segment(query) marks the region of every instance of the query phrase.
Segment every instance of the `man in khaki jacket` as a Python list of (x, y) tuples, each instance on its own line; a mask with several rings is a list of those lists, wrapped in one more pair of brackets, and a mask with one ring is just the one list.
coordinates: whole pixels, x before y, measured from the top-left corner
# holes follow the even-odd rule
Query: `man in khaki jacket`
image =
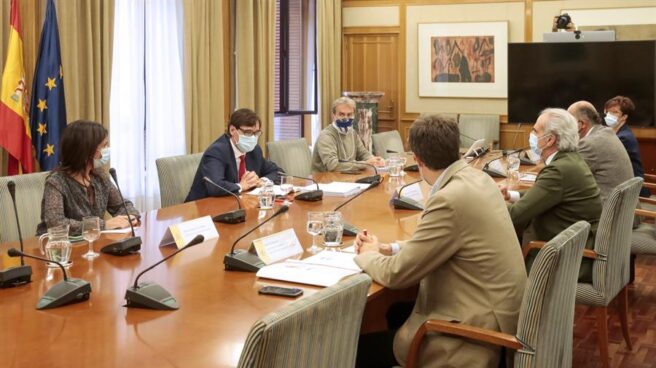
[[(459, 130), (455, 121), (436, 115), (422, 115), (413, 124), (409, 133), (409, 144), (416, 158), (421, 176), (432, 188), (418, 227), (409, 241), (389, 244), (380, 243), (375, 235), (362, 233), (357, 235), (355, 262), (378, 283), (393, 289), (419, 284), (418, 296), (411, 315), (396, 333), (393, 344), (394, 356), (399, 363), (405, 364), (410, 343), (420, 325), (428, 319), (456, 320), (466, 324), (514, 334), (526, 281), (526, 273), (518, 241), (504, 201), (494, 181), (482, 171), (470, 167), (459, 158)], [(494, 346), (471, 342), (460, 338), (429, 334), (420, 348), (420, 367), (498, 367), (501, 351)], [(392, 346), (381, 346), (370, 355), (360, 349), (358, 359), (358, 366), (368, 366), (369, 356), (383, 355)]]

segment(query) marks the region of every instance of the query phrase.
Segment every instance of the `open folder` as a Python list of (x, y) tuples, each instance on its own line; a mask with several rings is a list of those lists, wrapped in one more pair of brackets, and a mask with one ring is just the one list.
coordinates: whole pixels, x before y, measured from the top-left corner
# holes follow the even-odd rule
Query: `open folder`
[(325, 250), (315, 255), (302, 260), (289, 259), (283, 262), (272, 264), (261, 268), (256, 275), (257, 277), (290, 282), (327, 287), (335, 284), (344, 277), (362, 272), (362, 271), (353, 260), (355, 253), (338, 252)]

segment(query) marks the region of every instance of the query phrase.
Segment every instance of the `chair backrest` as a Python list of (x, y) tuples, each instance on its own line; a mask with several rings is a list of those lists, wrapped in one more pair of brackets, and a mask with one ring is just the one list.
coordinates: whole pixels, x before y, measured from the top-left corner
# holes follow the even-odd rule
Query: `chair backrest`
[(3, 214), (0, 218), (0, 243), (19, 240), (18, 233), (12, 201), (7, 186), (8, 181), (14, 181), (16, 189), (15, 192), (16, 202), (21, 229), (21, 234), (24, 239), (35, 235), (37, 226), (40, 222), (41, 203), (45, 185), (45, 180), (49, 172), (36, 173), (12, 176), (0, 177), (0, 210)]
[(374, 155), (379, 156), (384, 158), (388, 158), (391, 154), (386, 151), (389, 150), (394, 151), (401, 154), (404, 154), (405, 150), (401, 137), (398, 131), (394, 130), (380, 133), (376, 133), (372, 135), (373, 151)]
[(617, 186), (610, 194), (603, 206), (602, 212), (596, 234), (594, 250), (601, 257), (595, 260), (593, 264), (592, 286), (607, 305), (629, 281), (630, 275), (630, 257), (634, 212), (637, 205), (639, 193), (644, 179), (638, 177), (634, 177)]
[(312, 154), (305, 139), (275, 141), (266, 143), (269, 160), (275, 163), (287, 173), (291, 175), (306, 177), (310, 175), (312, 170)]
[(495, 148), (498, 148), (499, 134), (500, 124), (498, 115), (468, 114), (460, 114), (458, 122), (461, 135), (461, 147), (465, 148), (471, 146), (474, 142), (470, 137), (476, 140), (486, 138), (486, 145), (496, 141)]
[(171, 206), (176, 204), (183, 203), (191, 188), (195, 174), (200, 163), (203, 153), (195, 153), (197, 154), (183, 155), (156, 159), (160, 190), (161, 207)]
[(347, 278), (332, 286), (300, 299), (262, 318), (253, 325), (246, 340), (239, 362), (238, 367), (354, 367), (361, 321), (371, 280), (366, 274), (359, 274)]
[(517, 338), (525, 346), (515, 353), (515, 367), (570, 367), (572, 362), (572, 344), (574, 312), (577, 280), (583, 251), (590, 228), (590, 224), (584, 221), (579, 221), (563, 231), (547, 243), (539, 252), (530, 270), (519, 316), (517, 332)]

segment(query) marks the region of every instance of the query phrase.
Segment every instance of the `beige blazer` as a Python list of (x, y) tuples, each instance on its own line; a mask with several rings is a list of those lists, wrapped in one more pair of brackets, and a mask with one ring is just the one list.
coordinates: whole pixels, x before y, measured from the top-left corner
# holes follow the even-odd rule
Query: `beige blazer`
[[(391, 289), (420, 285), (413, 313), (396, 334), (394, 342), (394, 354), (399, 363), (405, 364), (409, 345), (419, 326), (428, 319), (456, 320), (466, 324), (514, 334), (526, 280), (526, 272), (519, 244), (505, 203), (494, 181), (481, 171), (470, 167), (461, 160), (448, 167), (440, 189), (428, 199), (421, 221), (411, 240), (401, 243), (401, 250), (393, 257), (371, 252), (355, 256), (356, 263), (377, 282)], [(489, 345), (473, 343), (462, 339), (435, 335), (429, 335), (422, 346), (420, 353), (420, 367), (498, 367), (499, 350)]]

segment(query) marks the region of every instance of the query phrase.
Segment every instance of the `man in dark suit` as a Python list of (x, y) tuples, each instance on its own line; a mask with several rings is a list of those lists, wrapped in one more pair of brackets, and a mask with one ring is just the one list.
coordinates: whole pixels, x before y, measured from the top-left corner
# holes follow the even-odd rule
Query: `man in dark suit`
[[(533, 127), (529, 141), (532, 150), (539, 155), (545, 166), (539, 173), (533, 186), (528, 190), (516, 192), (501, 188), (505, 198), (512, 203), (509, 207), (510, 215), (516, 230), (522, 235), (522, 243), (525, 244), (532, 240), (548, 241), (577, 221), (584, 220), (591, 224), (591, 232), (585, 247), (592, 250), (594, 243), (594, 237), (598, 224), (602, 208), (598, 186), (588, 166), (578, 153), (578, 132), (576, 119), (564, 109), (546, 109), (541, 113)], [(580, 281), (591, 281), (592, 273), (592, 264), (584, 259), (579, 276)], [(537, 251), (527, 257), (527, 266), (529, 270)]]
[(205, 176), (230, 192), (237, 194), (251, 189), (259, 185), (262, 177), (266, 177), (275, 183), (279, 182), (278, 166), (274, 163), (263, 158), (262, 149), (257, 145), (258, 139), (261, 134), (261, 121), (255, 112), (249, 109), (240, 109), (232, 113), (226, 133), (209, 146), (202, 158), (198, 168), (190, 191), (185, 201), (191, 201), (211, 196), (223, 196), (229, 193), (203, 180)]
[(601, 125), (598, 113), (591, 103), (586, 101), (579, 101), (569, 106), (568, 111), (578, 120), (579, 138), (578, 152), (588, 165), (600, 189), (602, 205), (610, 193), (616, 186), (634, 177), (630, 159), (620, 140), (612, 129)]

